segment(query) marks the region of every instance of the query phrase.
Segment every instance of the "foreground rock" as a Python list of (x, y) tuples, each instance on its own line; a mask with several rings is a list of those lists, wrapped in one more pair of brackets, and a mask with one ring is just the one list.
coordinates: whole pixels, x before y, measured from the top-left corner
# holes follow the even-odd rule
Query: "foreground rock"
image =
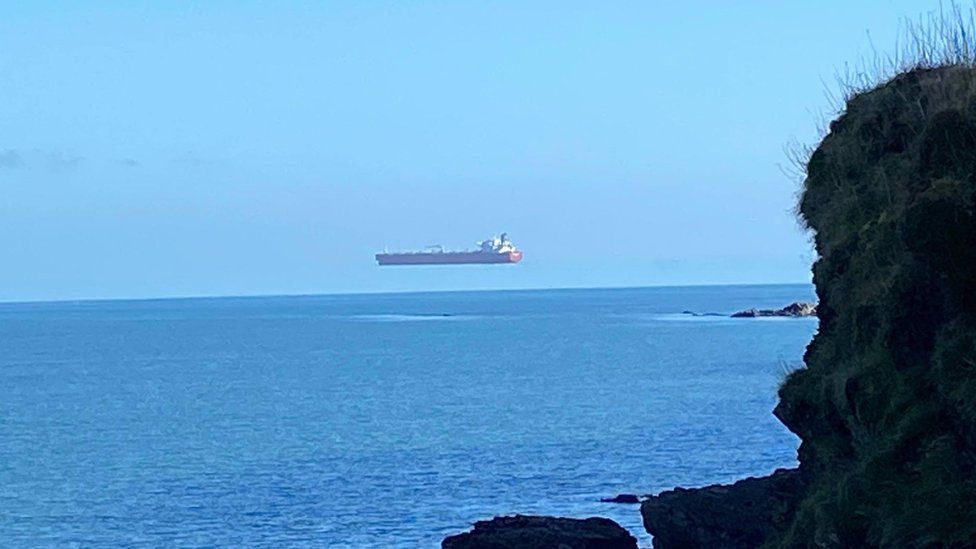
[(750, 309), (737, 312), (731, 315), (732, 318), (780, 317), (807, 317), (816, 316), (817, 312), (816, 304), (805, 302), (794, 302), (780, 309)]
[(540, 516), (527, 516), (517, 515), (509, 517), (497, 517), (487, 521), (477, 521), (472, 531), (448, 537), (441, 542), (443, 549), (637, 549), (637, 540), (614, 521), (604, 518), (575, 519)]
[(674, 489), (646, 499), (640, 507), (645, 528), (653, 535), (653, 546), (659, 549), (693, 547), (706, 547), (714, 549), (759, 547), (773, 533), (783, 528), (790, 519), (801, 494), (801, 482), (798, 470), (779, 469), (769, 477), (743, 479), (731, 485), (714, 485), (696, 489)]

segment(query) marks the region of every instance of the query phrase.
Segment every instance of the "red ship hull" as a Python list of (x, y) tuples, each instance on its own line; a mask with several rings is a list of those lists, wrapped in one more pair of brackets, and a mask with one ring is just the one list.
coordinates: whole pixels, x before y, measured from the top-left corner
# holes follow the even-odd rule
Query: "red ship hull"
[(376, 254), (375, 258), (380, 266), (389, 265), (444, 265), (467, 264), (499, 264), (518, 263), (522, 258), (522, 251), (499, 253), (465, 252), (410, 253), (390, 253)]

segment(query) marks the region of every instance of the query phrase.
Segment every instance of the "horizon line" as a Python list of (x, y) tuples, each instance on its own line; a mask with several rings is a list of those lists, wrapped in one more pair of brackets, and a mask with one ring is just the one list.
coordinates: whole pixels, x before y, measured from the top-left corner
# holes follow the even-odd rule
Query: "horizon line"
[(11, 305), (74, 303), (120, 302), (163, 301), (218, 299), (249, 299), (272, 298), (381, 296), (388, 295), (471, 293), (504, 292), (565, 291), (645, 289), (660, 288), (736, 287), (763, 286), (784, 286), (813, 285), (812, 281), (800, 282), (720, 283), (665, 284), (656, 285), (588, 286), (540, 287), (516, 288), (483, 288), (440, 290), (367, 291), (361, 292), (291, 293), (190, 295), (180, 295), (149, 297), (90, 297), (16, 300), (0, 300), (0, 306)]

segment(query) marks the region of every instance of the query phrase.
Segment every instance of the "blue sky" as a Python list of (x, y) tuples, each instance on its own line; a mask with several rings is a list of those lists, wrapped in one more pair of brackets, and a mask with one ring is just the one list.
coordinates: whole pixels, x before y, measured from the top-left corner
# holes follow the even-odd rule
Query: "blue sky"
[[(782, 172), (789, 141), (814, 142), (822, 111), (829, 109), (824, 86), (843, 65), (894, 45), (902, 20), (937, 7), (937, 2), (900, 1), (690, 2), (171, 2), (3, 3), (0, 15), (0, 301), (52, 299), (779, 282), (808, 282), (812, 247), (791, 213), (799, 183)], [(371, 258), (376, 251), (434, 244), (460, 248), (504, 230), (526, 251), (523, 263), (515, 266), (378, 269)]]

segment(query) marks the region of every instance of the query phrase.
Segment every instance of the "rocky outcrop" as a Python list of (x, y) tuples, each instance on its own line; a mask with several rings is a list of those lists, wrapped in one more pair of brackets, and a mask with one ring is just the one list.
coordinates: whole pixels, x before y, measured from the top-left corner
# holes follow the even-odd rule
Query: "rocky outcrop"
[[(659, 547), (976, 547), (976, 310), (976, 60), (965, 63), (910, 70), (869, 91), (853, 95), (808, 162), (799, 213), (813, 234), (818, 258), (814, 266), (819, 328), (804, 356), (805, 367), (792, 372), (781, 385), (775, 415), (802, 440), (798, 451), (799, 471), (695, 490), (667, 492), (642, 503), (644, 522)], [(811, 310), (805, 307), (788, 307), (781, 312), (791, 317)], [(736, 317), (766, 316), (764, 311), (745, 311)]]
[[(809, 159), (799, 213), (813, 234), (818, 258), (813, 268), (819, 328), (804, 356), (805, 367), (792, 372), (781, 386), (775, 415), (802, 440), (798, 452), (799, 472), (743, 481), (730, 486), (668, 492), (642, 503), (644, 522), (659, 547), (804, 547), (976, 547), (976, 288), (976, 65), (966, 63), (910, 70), (869, 91), (853, 95)], [(735, 317), (811, 315), (813, 308), (797, 305), (778, 311), (743, 311)]]
[(442, 541), (442, 549), (637, 549), (637, 540), (614, 521), (604, 518), (575, 519), (540, 516), (527, 516), (517, 515), (508, 517), (497, 517), (490, 520), (476, 522), (472, 531), (448, 537)]
[(783, 527), (791, 517), (801, 493), (801, 483), (799, 471), (782, 469), (767, 477), (745, 479), (730, 485), (715, 485), (694, 489), (674, 489), (649, 498), (641, 504), (641, 513), (645, 527), (653, 536), (654, 547), (662, 549), (673, 548), (705, 547), (714, 549), (759, 547), (774, 532)]
[(730, 317), (737, 318), (776, 317), (809, 317), (817, 315), (817, 309), (816, 304), (805, 302), (794, 302), (780, 309), (750, 309), (733, 313)]
[(770, 545), (793, 546), (803, 543), (823, 546), (976, 547), (976, 304), (976, 66), (965, 64), (911, 70), (872, 90), (853, 96), (810, 158), (799, 213), (813, 233), (818, 257), (813, 269), (819, 304), (819, 328), (805, 355), (805, 367), (790, 374), (781, 387), (775, 415), (802, 440), (797, 456), (806, 480), (804, 497), (788, 529)]

